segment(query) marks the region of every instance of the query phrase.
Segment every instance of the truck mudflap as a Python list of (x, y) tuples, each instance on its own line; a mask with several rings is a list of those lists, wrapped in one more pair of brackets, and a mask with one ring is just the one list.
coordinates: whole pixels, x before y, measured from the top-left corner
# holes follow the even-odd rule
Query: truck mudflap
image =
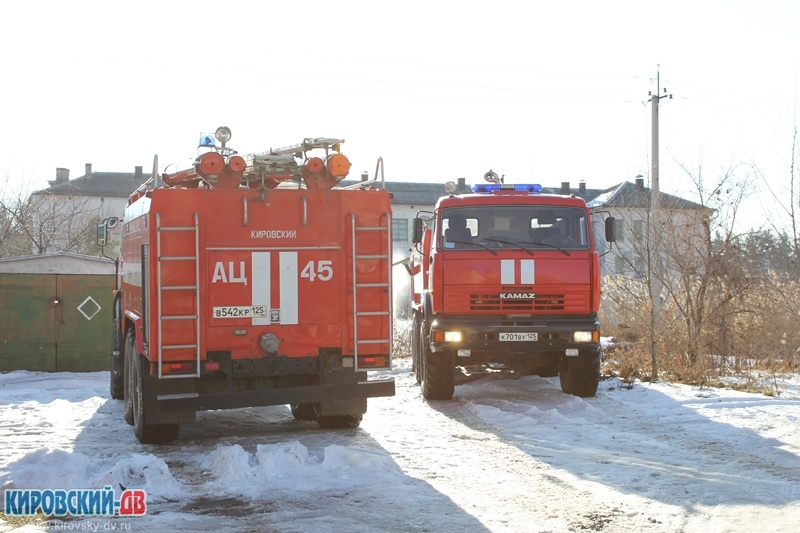
[[(566, 317), (539, 319), (534, 318), (499, 320), (494, 316), (439, 316), (432, 323), (430, 349), (435, 352), (451, 349), (466, 349), (479, 352), (526, 352), (561, 351), (570, 348), (584, 349), (599, 348), (599, 323), (596, 316)], [(463, 334), (459, 342), (447, 342), (443, 334), (441, 342), (436, 332), (458, 331)], [(580, 332), (591, 332), (598, 339), (594, 342), (574, 342), (573, 333)]]
[(162, 394), (157, 396), (158, 411), (163, 414), (223, 409), (290, 404), (303, 404), (382, 397), (395, 396), (395, 383), (393, 379), (388, 379), (336, 384), (331, 384), (278, 388), (260, 390), (203, 394), (196, 393)]

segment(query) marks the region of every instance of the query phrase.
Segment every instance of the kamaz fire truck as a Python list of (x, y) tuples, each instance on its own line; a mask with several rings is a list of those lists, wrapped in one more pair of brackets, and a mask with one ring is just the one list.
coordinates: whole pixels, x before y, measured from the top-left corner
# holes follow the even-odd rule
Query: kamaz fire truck
[[(448, 184), (449, 195), (439, 199), (432, 214), (415, 218), (413, 228), (413, 248), (409, 266), (412, 277), (412, 364), (425, 399), (448, 400), (454, 395), (456, 368), (460, 366), (493, 364), (507, 366), (522, 374), (534, 373), (549, 377), (559, 375), (563, 392), (581, 396), (594, 396), (598, 385), (601, 353), (598, 314), (601, 293), (599, 256), (595, 246), (590, 212), (584, 200), (573, 195), (542, 195), (540, 185), (505, 184), (492, 170), (484, 176), (489, 183), (474, 185), (469, 194), (455, 194), (455, 184)], [(613, 217), (605, 219), (606, 241), (614, 242)]]
[[(158, 173), (156, 157), (152, 178), (130, 196), (123, 220), (117, 289), (114, 299), (114, 331), (110, 396), (124, 401), (125, 418), (141, 443), (165, 443), (177, 438), (179, 424), (194, 421), (197, 411), (288, 404), (295, 419), (315, 421), (323, 428), (357, 427), (367, 409), (367, 398), (394, 395), (393, 379), (368, 379), (368, 371), (390, 369), (392, 348), (391, 210), (389, 193), (383, 188), (383, 166), (379, 158), (375, 177), (349, 189), (337, 186), (349, 172), (350, 162), (340, 151), (341, 139), (308, 138), (299, 144), (242, 157), (227, 146), (231, 131), (225, 127), (201, 138), (197, 158), (187, 165)], [(97, 228), (100, 241), (106, 238), (107, 224)]]

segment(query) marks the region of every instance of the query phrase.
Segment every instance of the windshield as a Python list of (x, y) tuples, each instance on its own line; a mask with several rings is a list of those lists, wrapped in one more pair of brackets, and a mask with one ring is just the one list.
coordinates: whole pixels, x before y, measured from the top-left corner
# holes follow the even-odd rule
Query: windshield
[(584, 250), (589, 248), (589, 236), (585, 210), (575, 207), (549, 206), (491, 205), (461, 207), (444, 209), (441, 214), (442, 220), (439, 241), (442, 247), (449, 249), (473, 249), (486, 248), (493, 249), (512, 248), (528, 250), (554, 248), (565, 250)]

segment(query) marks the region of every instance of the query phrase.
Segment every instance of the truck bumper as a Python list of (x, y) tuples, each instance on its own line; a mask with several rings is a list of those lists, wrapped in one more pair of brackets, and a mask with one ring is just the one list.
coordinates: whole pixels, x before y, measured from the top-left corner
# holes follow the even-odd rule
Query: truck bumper
[[(461, 358), (476, 357), (489, 354), (535, 355), (545, 352), (557, 352), (563, 355), (578, 355), (579, 351), (599, 350), (599, 321), (595, 315), (576, 317), (552, 317), (540, 318), (508, 319), (492, 316), (439, 316), (431, 323), (430, 347), (431, 351), (458, 350)], [(450, 338), (457, 338), (458, 334), (444, 335), (448, 332), (460, 332), (461, 340), (446, 340)], [(576, 332), (584, 339), (576, 341)]]
[(235, 392), (224, 392), (205, 394), (192, 392), (173, 394), (158, 394), (156, 398), (159, 412), (163, 414), (261, 406), (308, 403), (318, 403), (392, 396), (395, 394), (395, 383), (393, 379), (345, 383), (275, 388), (271, 389)]

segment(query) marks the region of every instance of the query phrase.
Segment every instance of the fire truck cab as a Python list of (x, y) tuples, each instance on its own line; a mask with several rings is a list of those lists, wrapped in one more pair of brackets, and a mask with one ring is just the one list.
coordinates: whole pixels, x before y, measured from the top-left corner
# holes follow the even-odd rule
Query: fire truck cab
[(299, 144), (242, 157), (227, 146), (231, 131), (225, 127), (202, 137), (196, 159), (158, 174), (157, 157), (151, 179), (131, 195), (124, 216), (114, 312), (111, 384), (111, 397), (125, 401), (125, 420), (133, 426), (136, 437), (143, 443), (169, 442), (177, 437), (179, 424), (194, 421), (196, 411), (287, 404), (296, 420), (316, 420), (321, 427), (356, 427), (367, 409), (367, 398), (394, 395), (393, 379), (368, 379), (368, 371), (391, 369), (392, 333), (391, 239), (392, 215), (389, 193), (382, 187), (382, 162), (379, 158), (375, 177), (352, 188), (338, 187), (351, 165), (340, 151), (341, 139), (309, 138)]
[[(414, 372), (426, 399), (448, 400), (454, 395), (456, 366), (480, 364), (502, 364), (522, 374), (533, 373), (548, 377), (559, 375), (563, 392), (583, 396), (595, 395), (598, 384), (601, 353), (598, 314), (600, 302), (600, 265), (592, 231), (591, 215), (584, 200), (575, 196), (542, 194), (540, 185), (504, 184), (491, 172), (485, 175), (492, 183), (474, 185), (470, 194), (450, 194), (439, 199), (434, 212), (414, 219), (413, 248), (410, 263), (412, 278), (412, 351)], [(606, 240), (613, 241), (613, 217), (606, 218)]]

